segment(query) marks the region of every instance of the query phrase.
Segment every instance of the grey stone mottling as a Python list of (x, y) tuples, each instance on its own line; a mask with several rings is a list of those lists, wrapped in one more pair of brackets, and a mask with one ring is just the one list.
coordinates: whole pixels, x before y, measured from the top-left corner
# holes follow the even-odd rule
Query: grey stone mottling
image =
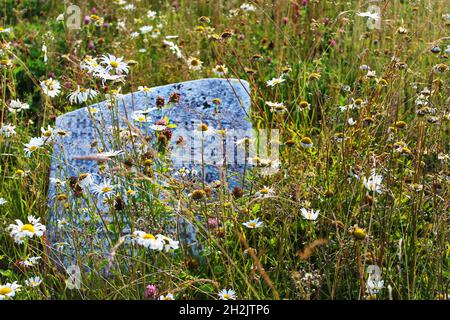
[[(251, 130), (251, 123), (247, 120), (250, 106), (249, 87), (247, 81), (234, 79), (202, 79), (152, 88), (150, 92), (137, 92), (124, 95), (119, 98), (117, 108), (110, 108), (107, 101), (90, 106), (99, 110), (95, 115), (90, 114), (87, 108), (82, 108), (56, 118), (56, 128), (66, 131), (70, 134), (65, 137), (58, 137), (54, 144), (53, 156), (51, 166), (51, 178), (49, 190), (50, 221), (51, 225), (48, 230), (49, 239), (54, 242), (62, 242), (66, 239), (55, 226), (58, 219), (74, 220), (66, 215), (77, 215), (79, 232), (85, 232), (87, 226), (91, 227), (86, 213), (79, 209), (83, 207), (85, 200), (68, 191), (66, 186), (59, 186), (56, 179), (65, 180), (83, 173), (92, 173), (97, 183), (103, 180), (99, 178), (97, 161), (82, 159), (97, 153), (96, 147), (92, 146), (93, 141), (106, 145), (106, 150), (119, 150), (119, 146), (112, 146), (109, 140), (107, 129), (113, 125), (127, 126), (127, 121), (134, 122), (130, 118), (134, 111), (143, 110), (154, 108), (157, 96), (163, 97), (167, 105), (172, 92), (180, 93), (180, 102), (168, 108), (154, 109), (150, 113), (152, 120), (150, 124), (166, 116), (170, 119), (170, 123), (176, 124), (171, 141), (171, 147), (175, 148), (175, 142), (181, 134), (187, 143), (187, 153), (195, 157), (200, 153), (198, 144), (190, 143), (194, 138), (198, 124), (205, 123), (210, 127), (224, 129), (239, 130), (243, 132)], [(215, 155), (220, 165), (221, 160), (220, 149), (220, 141), (213, 137), (208, 137), (203, 143), (202, 148), (208, 149), (211, 155)], [(201, 173), (201, 167), (190, 159), (174, 158), (175, 170), (182, 167), (195, 168)], [(214, 162), (206, 165), (205, 180), (209, 182), (219, 178), (219, 170)], [(77, 212), (66, 210), (55, 198), (60, 192), (66, 192), (70, 198), (67, 202)], [(243, 166), (235, 159), (227, 159), (229, 173), (241, 172)], [(182, 236), (190, 241), (196, 238), (191, 229)], [(213, 103), (214, 97), (222, 100), (219, 109)], [(144, 132), (149, 131), (148, 126), (144, 125), (139, 128)], [(99, 246), (105, 246), (104, 240), (99, 240)], [(236, 141), (243, 136), (231, 137)], [(235, 183), (230, 179), (230, 187)], [(97, 203), (100, 208), (103, 204)]]

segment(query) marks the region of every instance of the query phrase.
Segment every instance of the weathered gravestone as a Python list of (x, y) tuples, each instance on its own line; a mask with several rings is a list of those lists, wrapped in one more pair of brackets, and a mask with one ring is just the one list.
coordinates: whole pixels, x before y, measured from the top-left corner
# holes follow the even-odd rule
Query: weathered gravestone
[[(130, 117), (137, 111), (147, 110), (152, 119), (151, 123), (139, 125), (139, 129), (147, 134), (150, 130), (148, 126), (167, 116), (177, 127), (173, 129), (173, 136), (170, 143), (174, 168), (195, 168), (201, 176), (204, 166), (204, 179), (207, 183), (221, 178), (225, 154), (230, 188), (238, 182), (232, 178), (233, 173), (243, 173), (245, 154), (238, 154), (236, 141), (251, 134), (251, 125), (248, 119), (250, 103), (249, 86), (246, 81), (234, 79), (202, 79), (152, 88), (149, 92), (140, 91), (118, 97), (116, 107), (112, 107), (110, 100), (65, 114), (56, 119), (56, 129), (67, 131), (68, 135), (56, 139), (52, 158), (49, 194), (50, 218), (48, 232), (48, 238), (54, 243), (65, 243), (69, 237), (56, 226), (66, 220), (72, 224), (74, 219), (68, 219), (68, 214), (72, 218), (76, 215), (76, 232), (84, 233), (90, 225), (88, 214), (83, 211), (83, 199), (77, 198), (74, 194), (76, 190), (70, 190), (70, 183), (61, 184), (61, 181), (70, 181), (70, 177), (77, 177), (88, 172), (98, 184), (104, 179), (98, 173), (99, 167), (97, 162), (89, 158), (98, 152), (93, 142), (106, 145), (106, 150), (118, 150), (117, 146), (111, 146), (108, 129), (114, 126), (126, 127), (134, 121)], [(197, 130), (200, 124), (207, 124), (208, 128), (227, 130), (226, 139), (217, 134), (207, 135)], [(74, 248), (68, 243), (69, 249), (62, 249), (62, 253), (67, 257), (62, 262), (66, 265), (70, 263)], [(192, 241), (196, 238), (192, 229), (184, 233), (181, 240)], [(162, 97), (169, 108), (155, 108), (156, 101)], [(99, 250), (105, 250), (105, 240), (98, 239)], [(62, 205), (58, 195), (65, 195), (69, 198)], [(169, 104), (175, 94), (179, 94), (179, 101)], [(97, 233), (90, 235), (95, 238), (104, 231), (101, 225)], [(180, 146), (175, 143), (182, 137), (185, 143)], [(102, 208), (100, 200), (97, 207)]]

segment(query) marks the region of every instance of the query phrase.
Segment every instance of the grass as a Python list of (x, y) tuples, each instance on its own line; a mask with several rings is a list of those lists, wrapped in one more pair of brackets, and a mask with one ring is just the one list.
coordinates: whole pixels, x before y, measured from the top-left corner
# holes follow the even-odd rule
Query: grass
[[(217, 299), (221, 289), (232, 289), (238, 299), (448, 299), (449, 288), (449, 98), (448, 94), (449, 20), (445, 1), (378, 1), (381, 18), (380, 28), (371, 28), (374, 21), (356, 14), (367, 11), (369, 4), (362, 1), (252, 1), (255, 11), (238, 10), (243, 1), (227, 1), (127, 1), (127, 5), (109, 1), (80, 1), (82, 29), (70, 30), (67, 17), (56, 19), (67, 8), (59, 1), (3, 1), (0, 5), (0, 28), (11, 28), (11, 32), (1, 32), (0, 126), (14, 125), (16, 134), (8, 137), (4, 128), (0, 134), (0, 197), (7, 202), (0, 206), (0, 298), (6, 284), (16, 282), (22, 286), (13, 299), (155, 299), (172, 293), (176, 299)], [(251, 118), (254, 128), (279, 129), (281, 169), (274, 175), (263, 175), (260, 167), (246, 172), (244, 189), (215, 188), (191, 179), (175, 179), (165, 172), (171, 168), (166, 147), (169, 142), (156, 133), (138, 140), (140, 145), (153, 150), (151, 155), (138, 148), (99, 164), (116, 189), (112, 196), (107, 198), (114, 221), (106, 225), (114, 255), (104, 258), (90, 241), (95, 229), (79, 235), (68, 221), (69, 245), (79, 252), (82, 283), (76, 290), (67, 288), (68, 273), (56, 262), (57, 248), (44, 236), (35, 235), (18, 244), (7, 227), (17, 218), (25, 223), (29, 214), (35, 216), (50, 229), (47, 202), (51, 145), (48, 141), (27, 156), (23, 147), (33, 137), (41, 137), (41, 127), (53, 126), (56, 116), (106, 99), (116, 89), (122, 93), (137, 92), (140, 85), (149, 87), (195, 79), (218, 76), (212, 71), (219, 63), (229, 70), (224, 77), (248, 80), (251, 88)], [(184, 244), (166, 253), (131, 244), (123, 229), (130, 222), (132, 229), (179, 239), (173, 224), (180, 216), (196, 224), (201, 236), (202, 251), (196, 255)], [(86, 56), (99, 57), (105, 53), (124, 58), (130, 68), (124, 82), (101, 81), (79, 67)], [(99, 95), (85, 103), (71, 103), (67, 97), (78, 85), (96, 90)], [(54, 98), (45, 93), (40, 82), (51, 77), (61, 82), (61, 92)], [(367, 269), (372, 265), (379, 267), (383, 284), (378, 291)], [(8, 110), (13, 99), (29, 104), (29, 109), (14, 113)], [(97, 221), (101, 217), (94, 201), (88, 201), (87, 214)], [(316, 221), (305, 220), (301, 209), (321, 210)], [(178, 58), (162, 40), (177, 35), (169, 40), (178, 46), (184, 58)], [(265, 223), (262, 228), (248, 229), (242, 223), (258, 218)], [(199, 71), (189, 67), (187, 59), (194, 56), (203, 62)], [(25, 267), (19, 262), (34, 256), (42, 257), (35, 266)], [(57, 204), (69, 207), (68, 192), (59, 192)], [(43, 283), (33, 288), (24, 282), (32, 276), (39, 276)], [(285, 104), (281, 112), (272, 111), (267, 101)], [(282, 76), (285, 82), (269, 87), (267, 81)], [(140, 32), (142, 26), (152, 26), (161, 34)], [(92, 190), (82, 189), (82, 198), (95, 199)], [(128, 189), (137, 192), (126, 203), (122, 203)], [(67, 210), (69, 219), (77, 220), (77, 211)], [(147, 16), (148, 9), (157, 12), (154, 19)], [(116, 133), (111, 139), (118, 145), (122, 144)], [(102, 153), (105, 147), (100, 141), (97, 150)], [(132, 2), (136, 9), (125, 9)], [(98, 270), (109, 269), (109, 276)], [(163, 175), (164, 184), (155, 178)]]

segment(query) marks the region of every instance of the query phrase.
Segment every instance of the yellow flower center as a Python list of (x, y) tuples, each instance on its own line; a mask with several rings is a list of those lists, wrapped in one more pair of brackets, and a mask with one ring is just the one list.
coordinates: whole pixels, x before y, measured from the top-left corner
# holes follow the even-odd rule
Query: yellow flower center
[(223, 297), (225, 299), (230, 299), (230, 295), (228, 294), (224, 294)]
[(6, 295), (11, 293), (12, 291), (12, 289), (6, 286), (2, 287), (0, 287), (0, 295)]
[(21, 231), (28, 231), (32, 233), (36, 232), (35, 231), (35, 229), (33, 225), (29, 224), (26, 224), (22, 226)]
[(111, 61), (110, 64), (113, 68), (117, 68), (119, 65), (120, 64), (116, 61)]
[(254, 228), (256, 227), (256, 223), (254, 222), (250, 222), (249, 225), (249, 227)]
[(270, 191), (266, 188), (264, 188), (260, 190), (260, 193), (263, 194), (268, 194), (269, 192)]
[(146, 240), (151, 240), (149, 239), (154, 240), (155, 240), (155, 237), (151, 234), (145, 233), (147, 234), (145, 234), (141, 237)]
[(102, 190), (103, 193), (106, 193), (111, 191), (112, 189), (113, 188), (106, 186), (108, 187), (103, 187)]
[(194, 66), (198, 66), (199, 65), (199, 61), (197, 59), (193, 59), (192, 61), (191, 59), (191, 65)]

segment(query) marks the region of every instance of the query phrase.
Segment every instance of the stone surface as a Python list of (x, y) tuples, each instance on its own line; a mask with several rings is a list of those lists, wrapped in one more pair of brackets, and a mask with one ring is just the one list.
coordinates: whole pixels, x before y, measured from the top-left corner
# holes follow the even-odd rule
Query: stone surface
[[(89, 224), (87, 216), (82, 210), (84, 199), (74, 198), (74, 192), (58, 184), (60, 180), (66, 180), (84, 173), (91, 173), (96, 180), (98, 169), (98, 163), (89, 158), (98, 152), (91, 142), (105, 143), (107, 151), (121, 149), (108, 143), (110, 136), (107, 129), (112, 126), (125, 126), (134, 121), (130, 119), (133, 112), (155, 107), (157, 97), (163, 97), (167, 105), (172, 93), (180, 93), (180, 101), (168, 108), (154, 109), (149, 113), (153, 120), (148, 124), (140, 127), (144, 132), (149, 130), (148, 126), (166, 116), (177, 126), (173, 131), (171, 146), (173, 153), (172, 158), (175, 168), (196, 168), (200, 175), (202, 171), (199, 161), (207, 162), (204, 179), (208, 182), (220, 178), (224, 144), (218, 136), (203, 134), (196, 130), (200, 123), (205, 123), (210, 128), (228, 129), (230, 133), (226, 141), (228, 173), (243, 171), (242, 156), (238, 154), (235, 142), (251, 131), (251, 123), (247, 120), (250, 105), (249, 88), (248, 83), (243, 80), (233, 79), (203, 79), (152, 88), (150, 92), (137, 92), (121, 96), (118, 100), (117, 108), (111, 108), (107, 101), (91, 106), (89, 110), (99, 110), (94, 114), (84, 107), (56, 118), (56, 128), (70, 133), (65, 137), (58, 137), (55, 142), (51, 168), (51, 174), (49, 194), (50, 224), (55, 226), (57, 221), (65, 219), (69, 211), (73, 214), (74, 210), (68, 210), (55, 200), (58, 194), (65, 193), (70, 197), (65, 203), (77, 209), (76, 214), (80, 217), (86, 216), (86, 225), (79, 225), (79, 232), (86, 232), (86, 228)], [(53, 242), (62, 242), (66, 240), (54, 226), (48, 229), (48, 237)], [(194, 239), (193, 231), (189, 230), (183, 237)], [(219, 98), (221, 103), (218, 109), (213, 102), (213, 98)], [(175, 144), (181, 135), (186, 144)], [(230, 188), (237, 182), (230, 179)]]

